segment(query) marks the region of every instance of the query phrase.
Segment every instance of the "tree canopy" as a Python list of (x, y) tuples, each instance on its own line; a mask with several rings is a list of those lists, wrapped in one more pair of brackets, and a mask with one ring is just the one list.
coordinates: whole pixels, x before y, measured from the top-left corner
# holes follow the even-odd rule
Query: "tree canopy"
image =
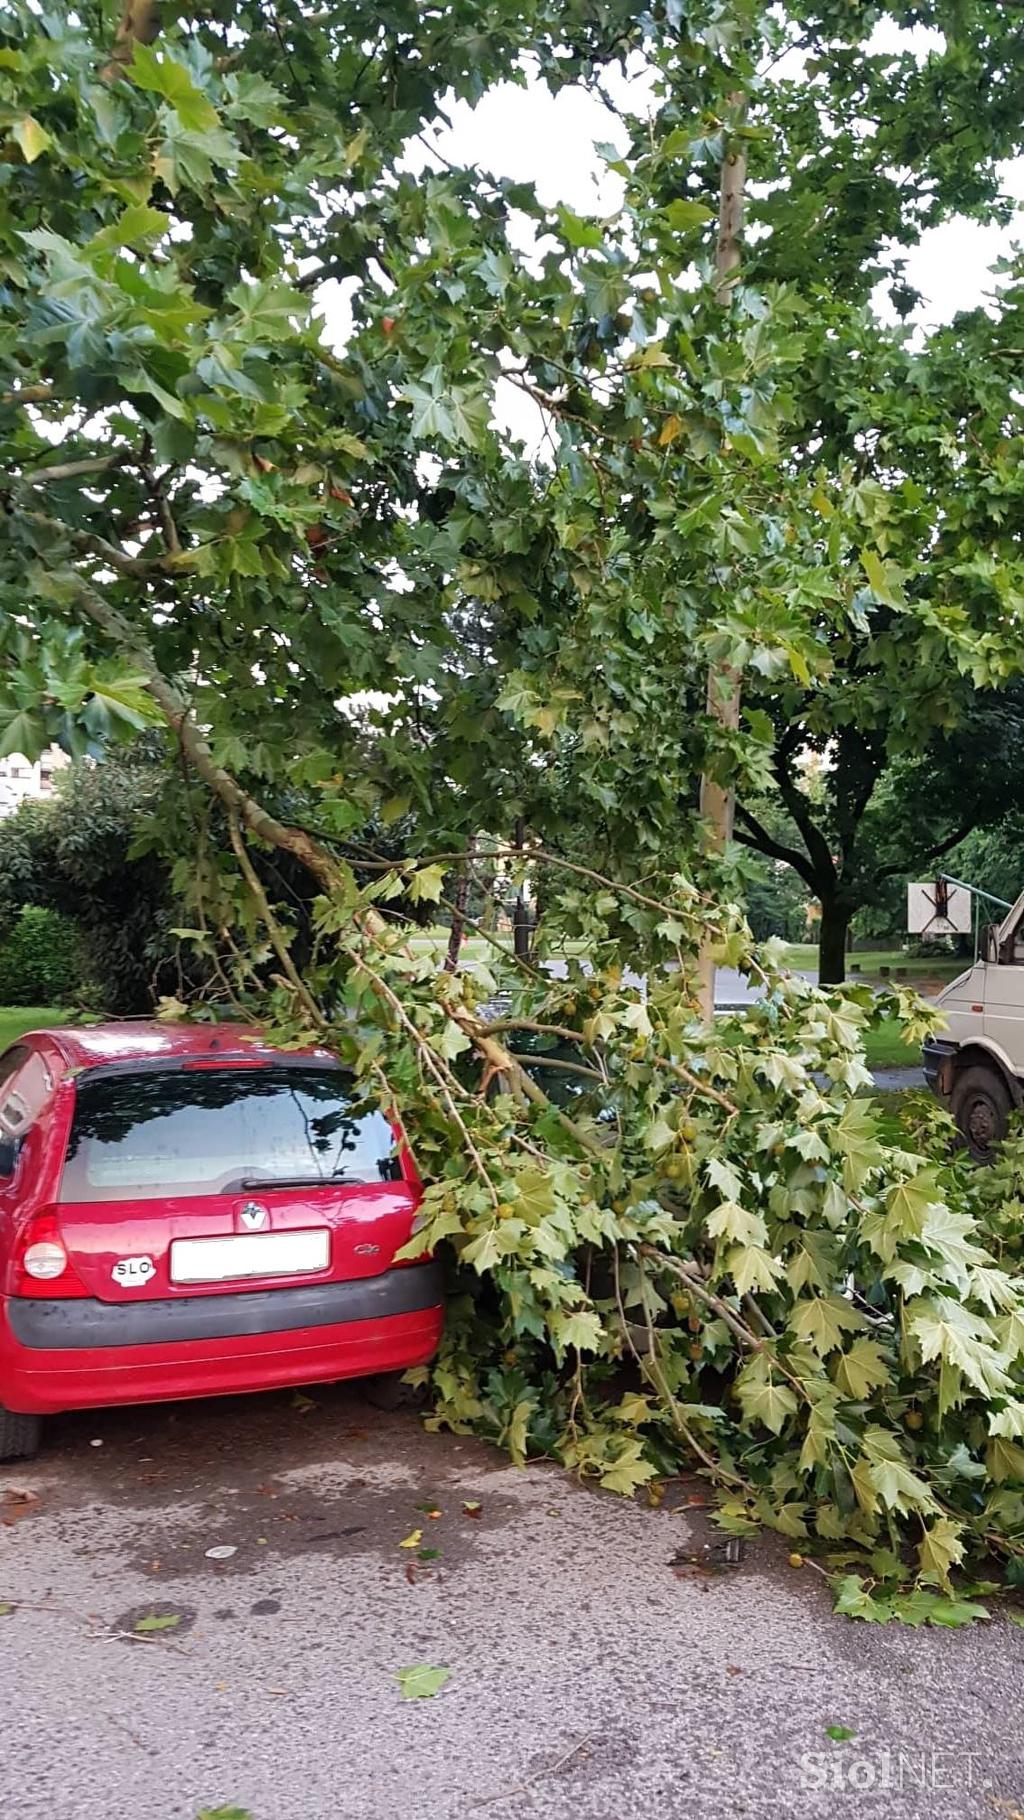
[[(646, 13), (608, 3), (368, 7), (215, 5), (162, 31), (147, 0), (57, 14), (14, 4), (0, 21), (0, 333), (2, 750), (101, 749), (155, 721), (170, 729), (186, 808), (165, 833), (190, 892), (194, 946), (242, 1008), (290, 1040), (316, 1030), (407, 1125), (428, 1186), (426, 1234), (458, 1271), (434, 1418), (496, 1434), (517, 1456), (543, 1448), (619, 1491), (696, 1458), (730, 1494), (724, 1520), (865, 1545), (914, 1544), (920, 1621), (968, 1548), (1024, 1549), (1023, 1300), (1005, 1227), (954, 1159), (939, 1115), (897, 1134), (860, 1101), (863, 1029), (893, 1004), (922, 1032), (934, 1018), (908, 997), (826, 999), (758, 957), (731, 904), (731, 860), (705, 853), (697, 807), (701, 772), (745, 798), (770, 786), (791, 723), (804, 743), (883, 722), (900, 749), (957, 717), (967, 681), (995, 688), (1020, 669), (1017, 444), (999, 361), (1013, 336), (1016, 301), (920, 350), (871, 316), (875, 282), (907, 302), (899, 246), (956, 210), (1000, 217), (998, 162), (1018, 144), (1021, 19), (1015, 8), (669, 2)], [(530, 186), (408, 154), (453, 94), (474, 101), (497, 79), (524, 80), (524, 56), (541, 81), (589, 83), (611, 107), (606, 163), (623, 203), (601, 219), (542, 204)], [(532, 874), (543, 907), (534, 955), (447, 973), (386, 914), (398, 897), (430, 905), (485, 862)], [(709, 945), (762, 980), (762, 1002), (711, 1029), (697, 1016), (697, 958)], [(743, 154), (749, 173), (745, 254), (724, 276), (714, 252), (723, 169)], [(292, 903), (256, 862), (271, 847), (305, 870), (316, 892), (314, 943), (298, 952)], [(411, 829), (407, 851), (356, 870), (344, 848), (370, 818)], [(538, 451), (497, 427), (497, 385), (513, 385), (539, 408)], [(325, 337), (320, 287), (344, 282), (354, 321), (343, 347)], [(643, 59), (653, 103), (643, 120), (613, 98), (626, 60)], [(941, 49), (871, 48), (878, 20), (939, 31)], [(569, 941), (568, 978), (552, 982), (535, 963)], [(522, 1064), (518, 1042), (549, 1037), (568, 1048)], [(742, 687), (740, 725), (713, 710)], [(512, 995), (509, 1016), (484, 1015), (499, 986)], [(545, 1066), (574, 1091), (545, 1092)]]

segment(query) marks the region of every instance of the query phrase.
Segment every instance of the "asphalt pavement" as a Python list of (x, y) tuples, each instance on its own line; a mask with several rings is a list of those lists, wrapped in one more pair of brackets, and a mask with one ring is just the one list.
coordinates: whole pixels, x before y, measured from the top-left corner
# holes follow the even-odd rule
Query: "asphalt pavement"
[[(832, 1616), (829, 1589), (811, 1567), (792, 1568), (777, 1538), (756, 1540), (739, 1567), (718, 1573), (702, 1565), (710, 1531), (698, 1481), (670, 1484), (660, 1510), (582, 1488), (551, 1464), (520, 1469), (472, 1438), (428, 1435), (415, 1414), (380, 1415), (352, 1388), (332, 1387), (295, 1400), (288, 1394), (64, 1417), (53, 1424), (40, 1460), (0, 1473), (0, 1770), (4, 1820), (190, 1820), (207, 1810), (239, 1808), (256, 1820), (625, 1820), (767, 1820), (878, 1816), (883, 1820), (1010, 1820), (1024, 1805), (1024, 1633), (1001, 1616), (962, 1632), (861, 1625)], [(434, 1698), (403, 1699), (399, 1671), (427, 1667), (449, 1673)]]

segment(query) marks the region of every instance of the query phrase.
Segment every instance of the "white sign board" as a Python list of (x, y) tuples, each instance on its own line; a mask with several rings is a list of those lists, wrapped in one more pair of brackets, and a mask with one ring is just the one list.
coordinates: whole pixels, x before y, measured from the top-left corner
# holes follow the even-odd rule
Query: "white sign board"
[(908, 933), (928, 936), (968, 934), (972, 931), (972, 912), (971, 893), (967, 888), (941, 880), (908, 884)]

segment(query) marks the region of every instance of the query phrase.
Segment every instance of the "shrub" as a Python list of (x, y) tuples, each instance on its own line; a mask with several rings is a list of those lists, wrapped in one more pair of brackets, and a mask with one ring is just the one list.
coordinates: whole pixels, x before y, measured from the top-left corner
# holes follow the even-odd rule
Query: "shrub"
[(83, 953), (77, 926), (71, 919), (54, 910), (27, 905), (19, 913), (0, 944), (0, 1003), (11, 1005), (37, 1005), (60, 1004), (78, 996), (83, 985)]
[(144, 830), (158, 814), (166, 775), (159, 746), (144, 741), (106, 761), (75, 764), (62, 774), (53, 800), (26, 803), (0, 824), (0, 929), (14, 927), (22, 906), (38, 907), (57, 917), (57, 926), (77, 932), (71, 945), (81, 958), (77, 967), (94, 983), (97, 1007), (121, 1016), (148, 1012), (159, 993), (179, 989), (180, 977), (173, 960), (176, 944), (169, 927), (181, 917), (174, 912), (168, 864), (158, 852), (134, 850)]

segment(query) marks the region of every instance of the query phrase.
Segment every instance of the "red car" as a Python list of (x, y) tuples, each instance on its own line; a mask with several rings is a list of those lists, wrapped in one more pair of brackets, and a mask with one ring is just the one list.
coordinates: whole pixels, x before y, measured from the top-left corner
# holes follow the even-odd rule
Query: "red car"
[(0, 1459), (29, 1455), (38, 1444), (41, 1415), (62, 1410), (238, 1392), (404, 1370), (432, 1358), (442, 1326), (440, 1267), (429, 1260), (396, 1265), (394, 1255), (414, 1232), (421, 1191), (414, 1165), (381, 1111), (353, 1111), (350, 1079), (327, 1051), (281, 1052), (240, 1027), (137, 1023), (35, 1031), (0, 1057)]

